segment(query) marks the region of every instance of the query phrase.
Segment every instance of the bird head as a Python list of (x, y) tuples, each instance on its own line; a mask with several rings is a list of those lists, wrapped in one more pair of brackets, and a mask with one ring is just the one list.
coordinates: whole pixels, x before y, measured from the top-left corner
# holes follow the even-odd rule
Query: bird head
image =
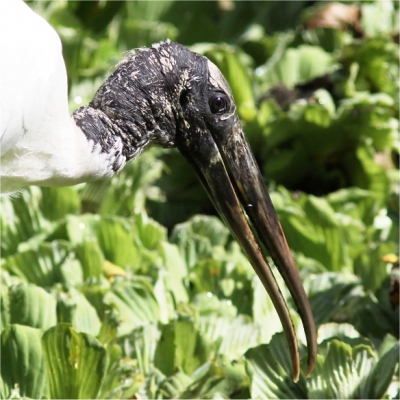
[(152, 144), (168, 147), (177, 147), (193, 168), (221, 217), (241, 246), (269, 294), (280, 318), (286, 335), (292, 360), (294, 381), (299, 378), (300, 368), (297, 339), (288, 308), (263, 251), (265, 247), (289, 289), (302, 320), (306, 335), (308, 348), (308, 375), (313, 370), (316, 358), (316, 333), (311, 309), (280, 224), (260, 172), (240, 123), (232, 93), (229, 85), (217, 67), (205, 57), (192, 52), (182, 45), (167, 42), (154, 45), (149, 49), (141, 49), (131, 54), (121, 62), (113, 73), (95, 95), (90, 107), (101, 111), (116, 135), (120, 136), (124, 145), (121, 153), (128, 159), (134, 157), (146, 146)]

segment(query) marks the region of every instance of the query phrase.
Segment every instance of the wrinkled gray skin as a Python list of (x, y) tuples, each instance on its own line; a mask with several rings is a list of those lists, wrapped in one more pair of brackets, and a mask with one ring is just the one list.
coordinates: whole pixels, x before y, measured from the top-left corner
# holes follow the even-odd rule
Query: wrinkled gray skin
[(293, 325), (287, 306), (261, 248), (259, 240), (268, 251), (289, 289), (303, 322), (308, 344), (308, 361), (307, 376), (311, 373), (315, 363), (317, 350), (315, 325), (309, 304), (277, 216), (241, 126), (232, 94), (228, 84), (217, 67), (206, 58), (197, 54), (178, 44), (166, 42), (130, 54), (100, 88), (89, 106), (79, 108), (73, 115), (76, 122), (88, 139), (101, 146), (101, 151), (111, 155), (113, 172), (118, 172), (128, 160), (140, 154), (146, 146), (154, 144), (164, 147), (177, 147), (194, 169), (220, 215), (242, 247), (269, 294), (281, 320), (288, 342), (293, 368), (293, 379), (298, 380), (300, 372), (300, 365), (297, 342)]
[[(203, 95), (202, 85), (211, 86), (208, 71), (208, 60), (180, 45), (172, 43), (161, 43), (150, 48), (144, 48), (132, 53), (120, 63), (115, 71), (100, 88), (89, 105), (79, 108), (73, 115), (77, 124), (83, 131), (87, 137), (95, 143), (100, 143), (104, 152), (111, 151), (117, 138), (122, 138), (123, 148), (121, 155), (125, 160), (120, 160), (121, 164), (139, 154), (148, 144), (155, 144), (166, 148), (177, 146), (177, 132), (185, 120), (183, 113), (185, 107), (196, 107), (195, 113), (201, 114), (205, 111), (199, 107), (208, 107), (208, 99), (203, 99), (199, 102), (196, 97)], [(119, 169), (119, 163), (116, 163), (115, 170)]]

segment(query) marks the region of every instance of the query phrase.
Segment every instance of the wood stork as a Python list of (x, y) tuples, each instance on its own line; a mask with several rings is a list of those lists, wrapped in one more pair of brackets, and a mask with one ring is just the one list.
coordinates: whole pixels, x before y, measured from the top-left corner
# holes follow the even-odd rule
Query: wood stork
[(220, 215), (242, 247), (269, 294), (281, 320), (287, 339), (292, 360), (294, 380), (298, 380), (300, 372), (298, 346), (292, 321), (286, 304), (258, 241), (266, 247), (290, 291), (304, 325), (308, 348), (308, 375), (314, 369), (317, 349), (315, 326), (310, 306), (279, 222), (262, 177), (241, 126), (230, 87), (216, 66), (207, 59), (176, 43), (164, 42), (130, 53), (99, 89), (90, 104), (75, 111), (71, 118), (68, 111), (66, 70), (62, 56), (60, 39), (51, 26), (20, 0), (0, 1), (1, 94), (1, 186), (2, 192), (10, 192), (28, 185), (55, 186), (70, 185), (115, 174), (131, 159), (135, 158), (148, 146), (177, 147), (194, 169)]

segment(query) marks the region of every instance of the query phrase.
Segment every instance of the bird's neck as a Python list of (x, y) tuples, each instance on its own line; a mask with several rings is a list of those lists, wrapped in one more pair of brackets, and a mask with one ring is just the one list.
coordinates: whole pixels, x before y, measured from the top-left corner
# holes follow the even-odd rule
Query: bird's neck
[(76, 110), (72, 115), (77, 127), (81, 130), (92, 147), (92, 152), (102, 154), (107, 160), (105, 167), (111, 173), (115, 173), (122, 169), (128, 160), (141, 153), (146, 144), (136, 143), (128, 136), (103, 112), (90, 106), (83, 106)]

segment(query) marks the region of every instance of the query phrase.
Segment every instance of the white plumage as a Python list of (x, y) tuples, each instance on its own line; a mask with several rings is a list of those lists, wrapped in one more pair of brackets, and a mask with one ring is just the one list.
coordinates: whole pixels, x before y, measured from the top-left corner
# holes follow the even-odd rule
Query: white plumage
[(67, 75), (62, 53), (61, 41), (55, 30), (41, 17), (36, 14), (21, 0), (0, 1), (0, 52), (2, 59), (0, 78), (0, 112), (1, 156), (0, 162), (1, 192), (10, 192), (28, 185), (63, 186), (109, 175), (113, 173), (108, 167), (107, 154), (100, 152), (100, 148), (93, 151), (93, 145), (76, 125), (69, 112), (68, 105)]

